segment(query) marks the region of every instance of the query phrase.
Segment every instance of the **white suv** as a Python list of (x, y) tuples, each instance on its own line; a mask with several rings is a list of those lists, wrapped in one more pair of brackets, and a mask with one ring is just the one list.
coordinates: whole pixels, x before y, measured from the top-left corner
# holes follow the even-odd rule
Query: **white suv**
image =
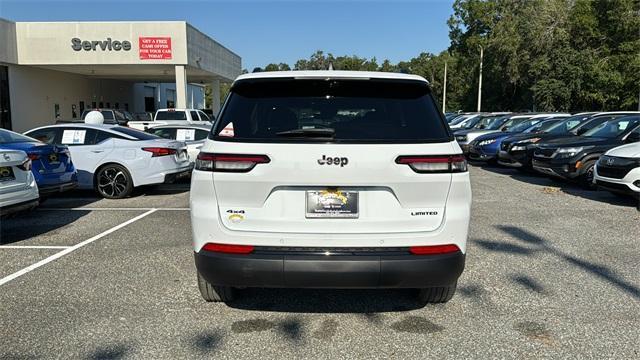
[(442, 115), (438, 110), (427, 81), (420, 76), (385, 73), (333, 71), (291, 71), (247, 74), (236, 80), (209, 137), (201, 149), (192, 176), (190, 199), (194, 251), (200, 291), (206, 301), (231, 301), (239, 287), (329, 288), (417, 288), (423, 302), (446, 302), (453, 296), (458, 278), (463, 272), (470, 215), (471, 193), (467, 164)]

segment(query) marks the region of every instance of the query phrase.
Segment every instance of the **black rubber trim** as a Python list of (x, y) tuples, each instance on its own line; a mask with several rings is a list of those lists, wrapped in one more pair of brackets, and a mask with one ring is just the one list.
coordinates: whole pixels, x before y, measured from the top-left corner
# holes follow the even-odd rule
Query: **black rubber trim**
[(350, 254), (344, 253), (337, 255), (321, 255), (290, 251), (286, 252), (270, 251), (261, 248), (249, 255), (234, 255), (203, 251), (194, 254), (197, 270), (210, 284), (220, 286), (246, 287), (339, 288), (422, 288), (438, 286), (448, 286), (456, 282), (464, 268), (465, 256), (462, 252), (440, 255), (412, 255), (404, 251), (379, 248), (375, 251), (370, 249), (354, 251)]

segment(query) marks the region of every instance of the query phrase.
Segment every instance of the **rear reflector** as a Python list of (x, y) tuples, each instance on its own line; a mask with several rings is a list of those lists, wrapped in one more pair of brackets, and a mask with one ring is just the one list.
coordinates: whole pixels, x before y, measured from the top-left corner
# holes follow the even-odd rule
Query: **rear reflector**
[(214, 252), (233, 254), (248, 254), (254, 251), (254, 246), (248, 245), (219, 244), (215, 243), (208, 243), (203, 246), (202, 250)]
[(201, 152), (196, 159), (195, 168), (196, 170), (221, 172), (248, 172), (254, 168), (257, 164), (270, 163), (270, 158), (265, 155), (224, 154), (206, 153)]
[(141, 149), (144, 151), (150, 152), (152, 153), (152, 157), (156, 157), (165, 156), (176, 154), (177, 150), (172, 148), (154, 147), (146, 147)]
[(411, 254), (418, 255), (433, 255), (453, 253), (460, 251), (459, 246), (452, 244), (447, 244), (445, 245), (421, 246), (416, 246), (410, 247)]
[(414, 155), (410, 156), (401, 156), (397, 157), (395, 162), (398, 164), (410, 165), (411, 169), (418, 173), (442, 173), (465, 172), (467, 171), (467, 163), (466, 158), (462, 155), (445, 155), (427, 156)]

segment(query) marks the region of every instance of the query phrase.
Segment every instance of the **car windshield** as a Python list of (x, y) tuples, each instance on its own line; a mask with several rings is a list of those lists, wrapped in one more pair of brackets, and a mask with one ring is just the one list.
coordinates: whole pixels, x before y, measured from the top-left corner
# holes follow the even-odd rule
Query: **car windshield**
[(546, 131), (546, 133), (559, 135), (560, 134), (566, 134), (568, 133), (577, 126), (581, 124), (584, 120), (588, 118), (588, 115), (574, 115), (550, 127)]
[(522, 132), (527, 129), (531, 127), (531, 126), (540, 122), (540, 120), (539, 119), (529, 120), (525, 119), (521, 119), (522, 121), (521, 123), (514, 125), (510, 128), (507, 130), (510, 132), (519, 133), (517, 132)]
[(615, 120), (613, 120), (603, 123), (588, 131), (583, 134), (583, 136), (592, 137), (615, 138), (636, 127), (640, 122), (640, 117), (633, 116), (631, 117), (626, 117)]
[(37, 142), (38, 140), (7, 130), (3, 129), (0, 129), (0, 144), (22, 143), (23, 142)]
[(185, 111), (178, 111), (171, 110), (167, 111), (158, 111), (156, 115), (156, 120), (187, 120), (186, 113)]
[(461, 124), (463, 129), (470, 129), (474, 127), (480, 122), (482, 118), (478, 116), (477, 116), (475, 117), (474, 117)]
[(148, 140), (161, 139), (161, 137), (141, 131), (134, 129), (126, 127), (112, 127), (111, 130), (130, 136), (135, 138), (138, 140)]
[(523, 133), (527, 133), (544, 132), (562, 120), (556, 119), (553, 120), (550, 120), (539, 122), (536, 124), (531, 126), (525, 130), (524, 129)]
[(215, 140), (261, 142), (297, 142), (314, 141), (350, 143), (366, 142), (387, 143), (418, 143), (448, 141), (449, 135), (444, 122), (426, 83), (417, 81), (349, 80), (284, 79), (278, 80), (239, 81), (234, 87), (223, 112), (213, 131)]
[[(450, 126), (459, 124), (470, 118), (474, 117), (474, 115), (460, 115), (452, 120), (449, 124), (450, 124)], [(476, 115), (475, 117), (477, 117)]]
[(483, 118), (476, 124), (474, 128), (479, 129), (490, 130), (494, 130), (498, 129), (501, 125), (505, 123), (506, 117), (504, 116), (491, 116), (489, 117), (485, 117)]

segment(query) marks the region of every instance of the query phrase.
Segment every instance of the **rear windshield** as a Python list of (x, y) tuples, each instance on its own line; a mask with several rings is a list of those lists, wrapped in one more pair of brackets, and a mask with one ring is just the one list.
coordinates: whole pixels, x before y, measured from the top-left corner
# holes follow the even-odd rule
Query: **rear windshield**
[(426, 83), (414, 81), (352, 80), (295, 80), (291, 79), (244, 81), (235, 85), (222, 113), (212, 131), (212, 136), (215, 140), (250, 142), (308, 142), (313, 141), (351, 143), (365, 142), (386, 143), (416, 143), (449, 141), (449, 134), (443, 118), (439, 113)]
[(185, 111), (158, 111), (156, 115), (156, 120), (187, 120), (186, 113)]
[(23, 142), (34, 142), (39, 141), (33, 138), (25, 136), (22, 135), (11, 131), (3, 129), (0, 129), (0, 144), (22, 143)]
[(141, 131), (126, 127), (112, 127), (111, 130), (121, 133), (122, 133), (135, 138), (139, 140), (149, 140), (160, 139), (160, 137), (158, 136)]

